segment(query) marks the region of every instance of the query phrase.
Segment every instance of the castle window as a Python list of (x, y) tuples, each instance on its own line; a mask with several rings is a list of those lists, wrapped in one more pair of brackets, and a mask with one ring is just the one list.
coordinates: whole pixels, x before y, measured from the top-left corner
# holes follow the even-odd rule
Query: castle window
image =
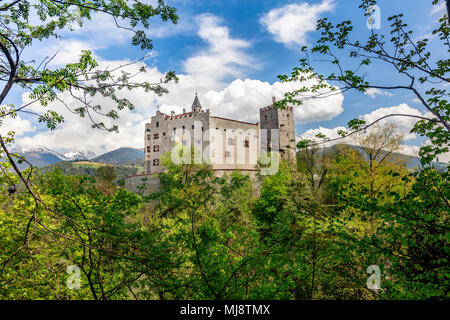
[(151, 135), (149, 134), (147, 134), (146, 137), (147, 140), (150, 140), (151, 139)]
[(202, 133), (204, 131), (204, 127), (202, 127)]
[(154, 159), (153, 162), (153, 166), (159, 166), (159, 159)]
[(154, 134), (154, 139), (159, 139), (159, 134)]
[(155, 145), (154, 147), (153, 145), (153, 151), (155, 152), (159, 152), (159, 145)]
[(147, 153), (150, 153), (151, 151), (151, 147), (149, 146), (147, 146)]
[(194, 125), (192, 125), (192, 129), (194, 129)]
[(230, 145), (234, 145), (234, 139), (232, 138), (228, 138), (228, 144)]
[(267, 120), (267, 115), (266, 116), (265, 114), (264, 119)]
[(182, 130), (184, 131), (182, 131), (184, 134), (185, 130), (185, 126), (182, 126)]
[(249, 148), (249, 141), (247, 140), (244, 141), (244, 146), (245, 148)]
[(166, 133), (164, 131), (163, 133), (163, 137), (165, 138), (166, 137)]
[(156, 127), (159, 127), (159, 122), (156, 122)]
[(231, 157), (231, 153), (228, 151), (225, 152), (225, 157)]

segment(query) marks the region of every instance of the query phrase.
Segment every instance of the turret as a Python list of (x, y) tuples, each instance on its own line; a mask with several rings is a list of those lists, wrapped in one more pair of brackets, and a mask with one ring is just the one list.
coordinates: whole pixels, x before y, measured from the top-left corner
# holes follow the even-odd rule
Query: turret
[(195, 93), (195, 98), (192, 105), (192, 112), (200, 112), (202, 109), (202, 107), (198, 98), (197, 93)]

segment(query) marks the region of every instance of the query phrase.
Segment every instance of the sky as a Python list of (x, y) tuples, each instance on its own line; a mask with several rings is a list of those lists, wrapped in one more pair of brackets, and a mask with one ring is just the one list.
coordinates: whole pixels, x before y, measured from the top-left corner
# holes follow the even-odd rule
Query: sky
[[(154, 49), (147, 52), (131, 45), (132, 34), (128, 30), (117, 29), (113, 20), (106, 15), (94, 14), (91, 21), (85, 21), (83, 28), (75, 28), (75, 32), (64, 32), (61, 39), (54, 39), (38, 42), (24, 52), (24, 59), (38, 64), (44, 57), (56, 55), (48, 67), (56, 68), (76, 60), (83, 49), (90, 49), (101, 66), (113, 68), (147, 56), (144, 62), (150, 70), (137, 78), (143, 81), (156, 82), (168, 71), (174, 70), (180, 79), (179, 83), (165, 85), (170, 92), (161, 97), (139, 90), (121, 93), (133, 102), (136, 110), (119, 112), (119, 133), (110, 133), (90, 128), (92, 123), (68, 112), (62, 104), (55, 103), (47, 107), (34, 104), (28, 108), (38, 113), (50, 109), (60, 112), (66, 120), (53, 132), (26, 113), (14, 119), (7, 119), (0, 128), (2, 134), (14, 129), (16, 136), (16, 146), (25, 148), (44, 146), (60, 152), (91, 151), (100, 154), (122, 147), (144, 148), (144, 126), (158, 109), (169, 114), (171, 110), (180, 113), (184, 107), (189, 111), (196, 91), (204, 109), (210, 109), (213, 115), (253, 122), (259, 121), (259, 108), (270, 105), (273, 97), (282, 98), (285, 92), (299, 88), (298, 84), (278, 82), (277, 75), (289, 74), (303, 56), (299, 49), (303, 46), (310, 46), (321, 36), (315, 29), (317, 19), (326, 17), (334, 23), (350, 19), (355, 27), (352, 38), (363, 40), (370, 34), (362, 10), (358, 8), (359, 1), (337, 0), (263, 0), (168, 0), (167, 3), (177, 8), (180, 19), (176, 25), (155, 18), (148, 32), (153, 41)], [(338, 129), (343, 129), (349, 120), (359, 117), (369, 122), (389, 113), (403, 113), (427, 116), (427, 111), (409, 91), (386, 91), (371, 89), (364, 93), (349, 91), (324, 99), (309, 100), (295, 110), (295, 130), (298, 137), (309, 138), (320, 132), (331, 138), (336, 137)], [(433, 60), (445, 56), (446, 52), (431, 33), (445, 9), (444, 1), (438, 6), (432, 6), (431, 0), (402, 0), (390, 1), (380, 0), (378, 4), (380, 11), (380, 32), (389, 34), (388, 16), (402, 12), (405, 16), (405, 21), (414, 32), (414, 39), (430, 38)], [(407, 80), (396, 75), (389, 65), (373, 65), (362, 71), (371, 82), (378, 84), (405, 84)], [(411, 154), (428, 141), (409, 132), (414, 124), (414, 118), (392, 118), (405, 135), (403, 151)], [(3, 103), (19, 106), (29, 102), (28, 92), (15, 88)], [(335, 71), (334, 66), (317, 58), (312, 62), (317, 71), (326, 74)], [(76, 105), (76, 101), (65, 93), (60, 96), (68, 105)], [(352, 60), (343, 57), (342, 62), (349, 68), (353, 68)], [(108, 102), (98, 98), (99, 103), (107, 106)], [(140, 66), (129, 66), (130, 71)], [(447, 155), (440, 161), (449, 161)]]

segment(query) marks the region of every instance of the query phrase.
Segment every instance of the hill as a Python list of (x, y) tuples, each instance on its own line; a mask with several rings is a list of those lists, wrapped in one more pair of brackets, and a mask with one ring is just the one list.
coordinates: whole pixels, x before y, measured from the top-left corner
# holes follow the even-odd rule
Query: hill
[[(395, 152), (389, 156), (390, 159), (394, 159), (401, 162), (404, 162), (406, 166), (409, 170), (419, 169), (421, 166), (420, 158), (413, 156)], [(337, 144), (329, 147), (326, 147), (322, 150), (327, 154), (331, 154), (337, 151)], [(433, 166), (439, 169), (445, 169), (447, 165), (446, 163), (438, 162), (432, 162)], [(363, 151), (361, 147), (353, 145), (349, 145), (349, 146), (363, 155), (366, 156), (365, 152)], [(319, 151), (317, 155), (318, 158), (321, 154)], [(297, 155), (298, 154), (303, 151), (297, 151)], [(385, 155), (381, 151), (381, 156)]]
[(139, 149), (131, 148), (123, 147), (125, 148), (120, 148), (104, 154), (90, 160), (92, 162), (102, 163), (109, 164), (124, 164), (131, 161), (143, 159), (144, 157), (144, 149)]
[[(86, 175), (95, 176), (98, 168), (103, 166), (107, 166), (110, 164), (98, 163), (90, 161), (70, 162), (65, 161), (61, 161), (41, 168), (41, 172), (48, 172), (53, 170), (57, 168), (61, 169), (64, 174), (69, 175)], [(128, 176), (136, 174), (142, 173), (144, 169), (144, 159), (135, 160), (121, 164), (113, 165), (117, 176), (116, 181), (124, 180)]]

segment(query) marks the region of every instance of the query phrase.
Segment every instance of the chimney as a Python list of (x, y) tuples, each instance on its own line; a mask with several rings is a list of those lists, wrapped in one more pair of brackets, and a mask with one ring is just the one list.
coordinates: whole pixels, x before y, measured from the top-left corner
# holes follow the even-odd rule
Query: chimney
[(174, 117), (175, 113), (174, 111), (171, 111), (171, 116)]
[(183, 110), (183, 114), (186, 113), (186, 109), (184, 107)]

